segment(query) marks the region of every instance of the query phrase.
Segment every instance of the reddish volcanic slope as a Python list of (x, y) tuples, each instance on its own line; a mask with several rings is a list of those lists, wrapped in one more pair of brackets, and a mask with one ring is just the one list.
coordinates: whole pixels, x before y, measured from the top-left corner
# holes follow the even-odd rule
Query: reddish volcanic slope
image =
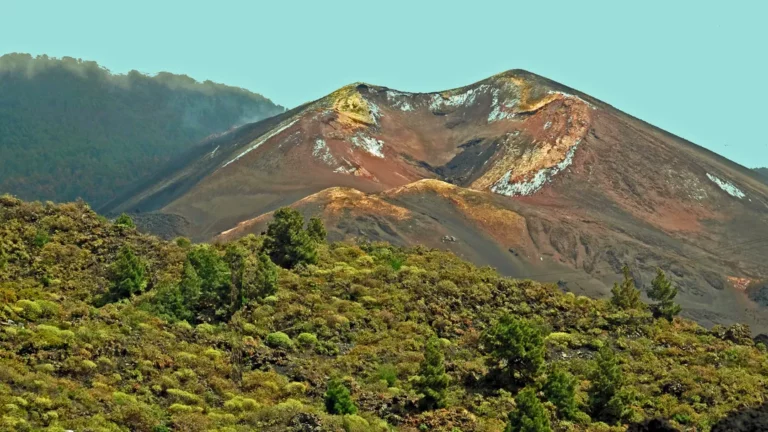
[(753, 172), (701, 148), (644, 123), (586, 95), (524, 71), (509, 71), (464, 88), (429, 94), (413, 94), (365, 84), (352, 85), (278, 117), (244, 127), (214, 139), (168, 168), (165, 173), (104, 210), (117, 211), (151, 211), (183, 218), (189, 223), (189, 234), (196, 238), (231, 238), (262, 230), (271, 210), (290, 204), (308, 215), (323, 215), (334, 238), (362, 237), (447, 248), (478, 263), (492, 265), (507, 274), (560, 282), (566, 289), (593, 295), (605, 294), (624, 263), (630, 264), (641, 287), (649, 283), (656, 266), (662, 267), (680, 284), (686, 313), (704, 323), (746, 321), (758, 330), (766, 327), (768, 313), (748, 299), (743, 289), (768, 278), (768, 268), (763, 258), (768, 249), (768, 186)]

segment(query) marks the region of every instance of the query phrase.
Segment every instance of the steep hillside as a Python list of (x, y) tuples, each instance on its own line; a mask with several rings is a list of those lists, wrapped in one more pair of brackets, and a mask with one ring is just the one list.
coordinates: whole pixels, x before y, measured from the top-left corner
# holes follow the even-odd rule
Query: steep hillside
[[(589, 113), (589, 103), (565, 92), (565, 88), (523, 71), (510, 71), (471, 86), (438, 94), (408, 94), (366, 84), (356, 84), (345, 87), (326, 97), (266, 121), (248, 125), (207, 143), (198, 152), (132, 194), (105, 207), (104, 211), (148, 211), (160, 209), (187, 217), (193, 226), (192, 233), (195, 238), (209, 237), (256, 213), (268, 211), (328, 187), (349, 186), (365, 192), (380, 191), (426, 178), (449, 178), (462, 185), (473, 183), (486, 189), (495, 174), (505, 175), (505, 169), (515, 165), (515, 157), (506, 151), (517, 144), (532, 151), (541, 146), (553, 152), (548, 159), (530, 160), (526, 169), (533, 170), (557, 162), (558, 155), (564, 158), (585, 131), (581, 123)], [(536, 134), (522, 134), (520, 129), (543, 127), (542, 117), (533, 115), (546, 106), (579, 117), (575, 124), (558, 123), (548, 132), (554, 137), (563, 136), (563, 142), (536, 144)], [(495, 163), (482, 166), (492, 154)]]
[(166, 162), (210, 135), (226, 131), (230, 128), (278, 114), (285, 110), (260, 95), (211, 82), (199, 83), (186, 76), (165, 73), (149, 76), (133, 71), (125, 75), (114, 75), (96, 63), (69, 58), (55, 59), (44, 56), (33, 58), (26, 54), (7, 54), (0, 58), (0, 191), (29, 199), (68, 201), (80, 197), (97, 206), (113, 198), (118, 191), (157, 172)]
[(762, 177), (765, 182), (768, 182), (768, 168), (755, 168), (755, 171)]
[[(252, 236), (221, 246), (193, 245), (183, 239), (171, 243), (138, 233), (126, 220), (114, 226), (81, 204), (48, 205), (25, 202), (0, 196), (0, 428), (5, 431), (234, 431), (431, 431), (500, 432), (522, 409), (556, 431), (624, 431), (628, 423), (663, 417), (676, 429), (707, 431), (732, 411), (761, 404), (768, 387), (766, 346), (753, 342), (744, 326), (707, 330), (688, 320), (655, 318), (642, 304), (623, 309), (610, 302), (562, 293), (557, 287), (501, 277), (489, 267), (478, 268), (444, 252), (424, 248), (402, 249), (383, 243), (313, 243), (318, 253), (316, 262), (277, 271), (274, 278), (260, 278), (268, 263), (260, 259), (273, 241)], [(516, 325), (504, 347), (528, 343), (525, 358), (511, 350), (502, 362), (492, 343), (509, 321)], [(364, 209), (366, 199), (338, 189), (324, 199), (352, 199)], [(426, 405), (425, 386), (435, 389), (442, 407)], [(528, 365), (510, 375), (507, 365)], [(231, 292), (239, 295), (207, 296), (215, 292)]]
[(194, 154), (105, 210), (155, 212), (186, 220), (185, 230), (195, 239), (228, 238), (260, 230), (260, 215), (291, 203), (309, 215), (321, 214), (335, 235), (380, 238), (404, 245), (425, 244), (450, 248), (478, 264), (490, 264), (506, 274), (561, 281), (564, 288), (596, 296), (605, 295), (627, 263), (641, 286), (646, 288), (660, 266), (682, 286), (686, 314), (705, 324), (747, 321), (757, 330), (768, 327), (768, 313), (745, 296), (745, 287), (768, 279), (768, 266), (762, 258), (768, 251), (768, 189), (755, 172), (631, 117), (591, 97), (528, 72), (512, 70), (463, 88), (428, 94), (406, 93), (362, 83), (345, 87), (324, 98), (267, 121), (251, 124), (207, 143)]

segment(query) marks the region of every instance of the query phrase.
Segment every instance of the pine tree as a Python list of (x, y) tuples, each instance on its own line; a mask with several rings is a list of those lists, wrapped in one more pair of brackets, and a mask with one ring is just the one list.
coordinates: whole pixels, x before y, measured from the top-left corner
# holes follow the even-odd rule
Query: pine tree
[(244, 304), (256, 299), (261, 299), (274, 294), (277, 290), (278, 274), (278, 268), (264, 252), (256, 256), (248, 257), (245, 261), (242, 271), (240, 293), (241, 303)]
[(346, 386), (338, 379), (333, 379), (329, 382), (327, 390), (324, 395), (326, 411), (331, 414), (354, 414), (358, 411), (351, 399), (350, 393)]
[(652, 299), (658, 302), (653, 307), (655, 315), (659, 316), (671, 321), (673, 317), (679, 314), (681, 310), (681, 306), (673, 302), (678, 292), (677, 288), (672, 286), (672, 283), (667, 278), (665, 274), (661, 269), (657, 269), (657, 276), (652, 282), (652, 286), (647, 295)]
[(508, 416), (508, 422), (504, 432), (551, 432), (551, 427), (550, 422), (546, 411), (543, 405), (536, 396), (536, 391), (532, 388), (525, 388), (515, 397), (515, 409), (510, 412)]
[(231, 271), (226, 263), (212, 245), (197, 245), (190, 250), (187, 255), (190, 262), (200, 280), (200, 293), (197, 305), (198, 313), (206, 320), (227, 320), (232, 313), (231, 306)]
[(538, 329), (525, 320), (516, 318), (510, 315), (505, 315), (494, 325), (483, 334), (482, 341), (484, 351), (490, 355), (496, 364), (502, 363), (504, 371), (511, 380), (515, 381), (518, 374), (521, 381), (527, 381), (537, 377), (544, 362), (544, 351), (543, 336)]
[(195, 323), (195, 312), (197, 308), (200, 295), (201, 281), (188, 259), (184, 264), (181, 281), (177, 284), (165, 283), (158, 287), (155, 295), (153, 299), (153, 308), (156, 313), (167, 317), (172, 320), (186, 321), (190, 323)]
[(428, 410), (445, 407), (446, 403), (446, 393), (449, 382), (449, 376), (445, 373), (444, 357), (440, 347), (440, 342), (438, 338), (434, 336), (428, 340), (426, 347), (425, 357), (421, 364), (419, 374), (416, 381), (416, 388), (422, 395), (420, 402), (422, 409)]
[(317, 243), (325, 242), (327, 236), (327, 232), (322, 220), (316, 217), (312, 217), (309, 221), (307, 227), (307, 232), (311, 239)]
[(623, 402), (617, 397), (616, 397), (623, 384), (624, 380), (620, 366), (613, 350), (607, 346), (600, 349), (596, 357), (596, 367), (591, 376), (591, 385), (588, 391), (589, 397), (589, 404), (591, 412), (593, 418), (600, 419), (609, 422), (613, 422), (621, 418), (624, 410)]
[(182, 278), (179, 285), (179, 290), (182, 298), (183, 310), (182, 315), (178, 316), (178, 319), (193, 322), (195, 321), (195, 314), (201, 293), (202, 281), (189, 260), (185, 260), (183, 267)]
[[(317, 260), (316, 243), (304, 227), (304, 218), (299, 212), (288, 207), (284, 207), (277, 210), (274, 214), (274, 220), (268, 225), (266, 241), (264, 245), (274, 263), (285, 268), (292, 268), (299, 264), (314, 264)], [(316, 231), (313, 235), (320, 235)]]
[(543, 388), (544, 394), (548, 401), (554, 404), (557, 408), (561, 418), (570, 420), (574, 418), (577, 410), (575, 395), (577, 380), (575, 377), (560, 367), (555, 367), (548, 376)]
[(623, 280), (621, 284), (615, 283), (611, 291), (612, 295), (612, 303), (617, 307), (624, 310), (641, 308), (642, 303), (640, 299), (640, 291), (635, 286), (633, 278), (631, 276), (629, 267), (625, 265), (622, 270), (623, 272)]
[(146, 265), (143, 260), (134, 253), (130, 246), (125, 245), (119, 250), (116, 261), (111, 266), (110, 277), (112, 284), (110, 291), (116, 298), (126, 298), (139, 293), (143, 291), (147, 286)]

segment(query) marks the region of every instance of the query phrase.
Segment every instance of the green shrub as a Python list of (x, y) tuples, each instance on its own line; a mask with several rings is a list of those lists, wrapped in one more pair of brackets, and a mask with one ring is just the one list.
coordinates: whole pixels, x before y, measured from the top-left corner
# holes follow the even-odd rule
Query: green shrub
[(285, 386), (285, 392), (290, 395), (300, 395), (305, 394), (307, 390), (307, 386), (300, 382), (291, 382)]
[(262, 405), (253, 399), (237, 396), (224, 403), (224, 407), (227, 411), (234, 412), (242, 412), (253, 411), (257, 409)]
[(17, 301), (15, 306), (21, 310), (21, 315), (28, 320), (34, 321), (41, 317), (43, 311), (41, 306), (36, 302), (31, 300), (25, 299)]
[(318, 344), (318, 340), (317, 336), (311, 333), (302, 333), (297, 336), (297, 341), (299, 345), (305, 348), (314, 348)]
[(183, 404), (192, 405), (198, 404), (202, 402), (202, 399), (198, 396), (189, 392), (179, 389), (172, 388), (167, 390), (167, 393), (171, 399)]
[(377, 373), (377, 378), (386, 382), (388, 387), (394, 387), (397, 381), (397, 369), (394, 365), (390, 364), (384, 364), (379, 367)]
[(274, 332), (267, 335), (266, 344), (273, 348), (277, 348), (281, 349), (290, 350), (293, 348), (293, 342), (288, 335), (282, 332)]
[(33, 238), (33, 243), (36, 247), (41, 248), (47, 244), (50, 240), (50, 238), (48, 232), (44, 230), (38, 230), (35, 235), (34, 240)]
[(135, 224), (131, 217), (125, 213), (122, 213), (121, 215), (117, 217), (115, 221), (115, 225), (128, 228), (135, 228)]
[(329, 383), (324, 396), (326, 411), (331, 414), (356, 414), (357, 408), (352, 401), (348, 388), (338, 379), (332, 379)]

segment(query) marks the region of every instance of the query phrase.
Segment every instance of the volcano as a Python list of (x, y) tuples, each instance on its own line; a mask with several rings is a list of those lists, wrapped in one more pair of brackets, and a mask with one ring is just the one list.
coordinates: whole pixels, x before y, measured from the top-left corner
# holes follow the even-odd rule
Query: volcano
[(362, 83), (346, 86), (323, 98), (261, 122), (247, 125), (198, 145), (153, 178), (105, 206), (101, 211), (140, 213), (174, 225), (168, 232), (183, 232), (194, 239), (226, 240), (263, 231), (273, 209), (287, 205), (325, 220), (332, 240), (358, 238), (449, 249), (476, 263), (495, 267), (504, 274), (558, 283), (563, 289), (596, 297), (605, 296), (626, 263), (640, 288), (648, 287), (657, 267), (663, 269), (680, 287), (679, 299), (685, 314), (704, 324), (743, 322), (760, 332), (768, 329), (768, 311), (750, 294), (768, 278), (768, 264), (762, 259), (768, 252), (768, 187), (758, 173), (628, 115), (595, 98), (526, 71), (512, 70), (465, 87), (437, 93), (409, 93)]

